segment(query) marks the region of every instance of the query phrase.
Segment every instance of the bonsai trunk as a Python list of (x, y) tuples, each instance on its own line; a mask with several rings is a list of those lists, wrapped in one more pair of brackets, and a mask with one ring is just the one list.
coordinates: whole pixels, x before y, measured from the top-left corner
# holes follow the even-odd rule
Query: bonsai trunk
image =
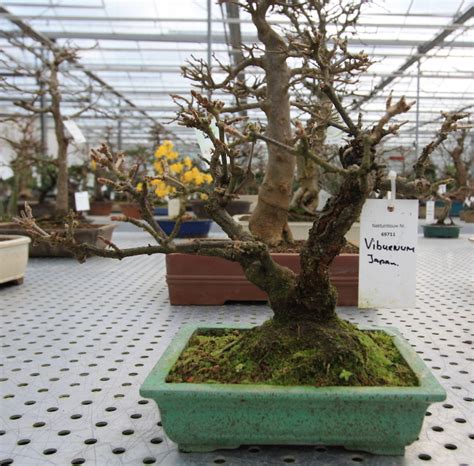
[(68, 173), (67, 154), (69, 141), (66, 135), (61, 112), (61, 95), (59, 90), (58, 69), (56, 63), (52, 62), (51, 67), (50, 83), (51, 103), (52, 113), (54, 122), (56, 139), (58, 144), (57, 161), (58, 174), (57, 177), (57, 189), (55, 213), (58, 217), (67, 214), (69, 205), (68, 200)]
[(462, 159), (463, 147), (458, 146), (451, 152), (451, 156), (454, 164), (455, 170), (455, 174), (456, 184), (458, 188), (467, 186), (468, 176), (467, 169)]
[[(259, 193), (257, 205), (250, 219), (249, 226), (251, 231), (257, 238), (270, 245), (293, 239), (287, 223), (288, 212), (295, 167), (295, 157), (276, 145), (268, 144), (268, 160), (267, 169)], [(286, 63), (286, 45), (282, 38), (268, 25), (264, 18), (265, 12), (257, 11), (252, 17), (258, 31), (259, 38), (265, 45), (264, 65), (267, 82), (267, 90), (266, 101), (263, 107), (268, 123), (266, 134), (273, 139), (288, 144), (291, 140), (290, 103), (288, 91), (290, 76), (290, 72)]]
[(321, 324), (337, 319), (335, 311), (337, 298), (337, 293), (329, 278), (329, 266), (346, 242), (344, 236), (359, 216), (366, 198), (373, 188), (373, 180), (362, 184), (357, 174), (351, 174), (346, 177), (338, 194), (328, 202), (319, 218), (314, 224), (310, 232), (309, 237), (301, 253), (301, 271), (298, 277), (291, 271), (274, 263), (269, 256), (261, 255), (259, 260), (241, 262), (248, 279), (267, 292), (275, 321), (283, 324), (296, 325), (312, 323)]
[[(446, 219), (449, 215), (451, 209), (452, 203), (451, 199), (450, 199), (446, 196), (442, 196), (442, 201), (443, 199), (444, 204), (441, 211), (437, 221), (436, 224), (440, 225), (444, 225), (444, 223)], [(453, 224), (452, 220), (451, 219), (451, 224)]]
[(457, 143), (453, 150), (449, 152), (454, 164), (455, 172), (455, 176), (457, 188), (467, 187), (468, 182), (468, 172), (467, 167), (462, 158), (462, 155), (464, 151), (464, 144), (467, 134), (466, 130), (463, 130), (457, 140)]
[[(297, 162), (297, 179), (299, 186), (295, 192), (291, 201), (290, 209), (301, 209), (310, 214), (314, 214), (318, 206), (320, 189), (319, 182), (320, 173), (318, 165), (310, 159), (298, 157)], [(332, 108), (332, 103), (325, 94), (319, 93), (317, 104), (315, 106), (312, 118), (308, 121), (307, 128), (314, 128), (309, 135), (309, 140), (312, 151), (318, 155), (322, 155), (326, 138), (326, 123), (330, 119)]]
[(294, 194), (290, 204), (290, 209), (302, 209), (308, 213), (314, 214), (317, 208), (319, 201), (319, 170), (317, 165), (311, 160), (300, 157), (297, 160), (297, 179), (299, 186)]

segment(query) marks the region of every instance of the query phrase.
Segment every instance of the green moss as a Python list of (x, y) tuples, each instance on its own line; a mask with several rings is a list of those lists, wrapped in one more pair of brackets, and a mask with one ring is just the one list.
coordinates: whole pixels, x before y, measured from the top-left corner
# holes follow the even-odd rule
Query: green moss
[(189, 382), (198, 383), (253, 383), (277, 385), (346, 386), (413, 386), (418, 384), (415, 376), (404, 361), (389, 335), (376, 331), (361, 331), (351, 324), (337, 319), (323, 324), (311, 322), (297, 325), (283, 325), (271, 320), (250, 330), (214, 330), (204, 331), (194, 334), (185, 349), (168, 376), (167, 381), (175, 383)]

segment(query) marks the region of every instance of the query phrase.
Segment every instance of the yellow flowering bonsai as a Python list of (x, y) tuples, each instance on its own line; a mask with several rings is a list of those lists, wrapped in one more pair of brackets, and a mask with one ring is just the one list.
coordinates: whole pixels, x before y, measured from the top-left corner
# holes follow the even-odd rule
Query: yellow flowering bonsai
[[(149, 184), (159, 201), (163, 201), (167, 198), (180, 197), (182, 211), (186, 206), (186, 201), (197, 193), (201, 198), (206, 196), (202, 191), (201, 187), (210, 186), (213, 180), (211, 175), (202, 171), (198, 167), (189, 156), (182, 157), (175, 149), (172, 141), (166, 140), (158, 147), (154, 154), (156, 159), (153, 165), (156, 175), (149, 180)], [(138, 190), (142, 190), (142, 182), (137, 185)], [(186, 187), (185, 196), (180, 188)]]

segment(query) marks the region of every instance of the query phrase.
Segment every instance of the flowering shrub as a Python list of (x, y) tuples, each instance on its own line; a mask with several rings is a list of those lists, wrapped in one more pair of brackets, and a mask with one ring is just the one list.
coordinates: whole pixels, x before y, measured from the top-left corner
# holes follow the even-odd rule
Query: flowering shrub
[(176, 188), (159, 178), (165, 173), (165, 167), (167, 167), (168, 176), (169, 175), (190, 188), (198, 187), (203, 185), (212, 183), (212, 175), (203, 172), (195, 165), (189, 156), (184, 157), (180, 156), (178, 152), (174, 150), (174, 146), (171, 141), (167, 140), (155, 151), (156, 162), (153, 164), (157, 178), (152, 180), (150, 183), (154, 188), (155, 195), (161, 199), (176, 192)]

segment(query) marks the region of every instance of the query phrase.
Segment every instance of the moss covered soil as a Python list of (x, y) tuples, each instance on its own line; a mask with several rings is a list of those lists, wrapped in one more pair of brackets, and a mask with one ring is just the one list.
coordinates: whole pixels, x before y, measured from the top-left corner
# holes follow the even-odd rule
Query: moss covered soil
[(389, 335), (379, 331), (361, 331), (351, 324), (337, 319), (323, 324), (311, 322), (295, 325), (282, 325), (271, 320), (250, 330), (227, 330), (215, 329), (196, 332), (167, 377), (167, 383), (217, 383), (240, 384), (262, 384), (296, 386), (418, 386), (417, 379), (400, 354)]

